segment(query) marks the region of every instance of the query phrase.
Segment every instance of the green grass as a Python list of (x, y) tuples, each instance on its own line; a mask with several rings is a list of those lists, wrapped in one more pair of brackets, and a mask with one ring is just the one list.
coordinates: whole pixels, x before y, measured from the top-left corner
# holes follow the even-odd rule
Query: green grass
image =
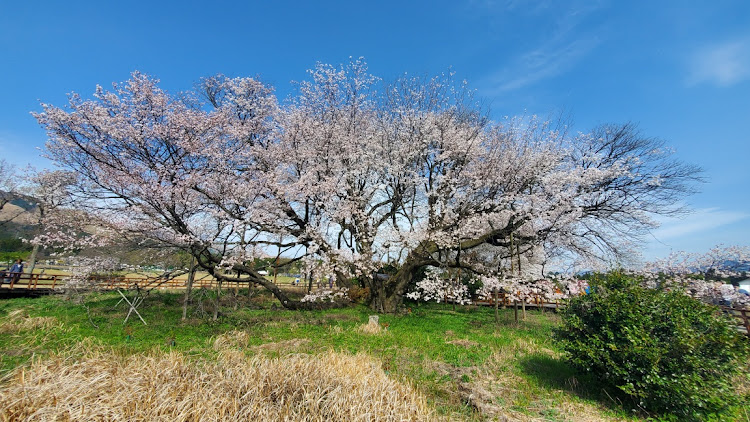
[[(129, 356), (173, 349), (191, 357), (213, 359), (216, 355), (213, 345), (216, 338), (236, 330), (249, 334), (248, 344), (239, 346), (246, 354), (265, 353), (273, 356), (288, 353), (318, 354), (330, 350), (353, 353), (364, 352), (378, 360), (389, 376), (413, 383), (424, 393), (438, 414), (461, 420), (478, 420), (501, 415), (523, 420), (640, 420), (612, 401), (596, 387), (594, 381), (576, 376), (562, 359), (552, 337), (553, 330), (559, 321), (555, 314), (530, 311), (526, 321), (515, 325), (512, 310), (501, 311), (499, 324), (494, 323), (493, 309), (477, 307), (452, 309), (441, 305), (414, 305), (404, 315), (380, 315), (380, 323), (387, 329), (378, 334), (368, 334), (358, 328), (367, 322), (372, 311), (363, 306), (323, 311), (290, 311), (271, 308), (274, 300), (266, 294), (257, 293), (250, 299), (241, 291), (238, 297), (224, 296), (221, 318), (212, 321), (212, 300), (204, 295), (203, 308), (193, 303), (187, 321), (182, 321), (182, 294), (153, 291), (138, 309), (149, 325), (144, 325), (134, 315), (124, 324), (128, 309), (116, 293), (92, 294), (81, 304), (60, 296), (0, 301), (0, 376), (28, 364), (33, 357), (42, 357), (72, 348), (81, 342), (90, 341)], [(19, 313), (31, 322), (36, 317), (54, 317), (52, 325), (28, 329), (18, 323)], [(260, 350), (257, 345), (307, 339), (298, 346)]]

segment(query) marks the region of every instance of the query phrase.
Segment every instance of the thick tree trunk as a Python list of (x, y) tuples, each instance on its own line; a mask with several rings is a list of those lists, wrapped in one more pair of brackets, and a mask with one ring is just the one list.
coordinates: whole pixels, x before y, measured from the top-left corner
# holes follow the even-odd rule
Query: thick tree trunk
[(377, 294), (373, 298), (373, 300), (370, 306), (372, 310), (378, 313), (396, 313), (403, 303), (403, 294), (393, 294), (395, 293), (388, 294), (384, 284), (386, 284), (381, 282), (381, 287), (377, 290)]
[(425, 265), (436, 264), (435, 260), (422, 258), (418, 256), (410, 255), (396, 273), (387, 279), (383, 280), (375, 276), (370, 282), (370, 287), (372, 298), (370, 306), (373, 311), (380, 313), (396, 313), (403, 304), (403, 297), (407, 287), (419, 269)]
[(336, 278), (335, 285), (340, 288), (345, 288), (349, 289), (355, 285), (352, 282), (347, 276), (342, 273), (338, 271), (335, 272)]

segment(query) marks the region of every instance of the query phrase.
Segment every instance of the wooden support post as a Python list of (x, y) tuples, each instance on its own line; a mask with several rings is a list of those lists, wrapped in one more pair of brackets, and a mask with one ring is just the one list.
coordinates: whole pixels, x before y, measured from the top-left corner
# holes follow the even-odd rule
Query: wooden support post
[(146, 326), (147, 324), (139, 313), (136, 308), (143, 301), (136, 297), (132, 303), (130, 302), (120, 289), (117, 289), (118, 293), (122, 296), (122, 298), (130, 307), (128, 313), (123, 323), (125, 324), (133, 311)]
[(494, 290), (494, 310), (495, 322), (496, 324), (499, 323), (498, 308), (498, 290), (496, 287)]

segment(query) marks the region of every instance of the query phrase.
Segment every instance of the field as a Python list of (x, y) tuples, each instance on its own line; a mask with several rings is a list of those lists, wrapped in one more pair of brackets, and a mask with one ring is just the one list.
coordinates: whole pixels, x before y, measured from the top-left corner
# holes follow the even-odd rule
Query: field
[[(596, 380), (577, 375), (568, 368), (554, 342), (552, 332), (559, 319), (554, 313), (529, 312), (527, 320), (515, 325), (512, 310), (503, 310), (496, 325), (492, 309), (471, 307), (454, 309), (439, 305), (414, 305), (403, 315), (381, 315), (379, 327), (366, 324), (371, 311), (362, 306), (326, 311), (294, 312), (272, 308), (273, 299), (258, 291), (248, 296), (246, 290), (237, 296), (224, 295), (220, 320), (212, 322), (210, 292), (199, 293), (186, 321), (181, 321), (181, 294), (155, 291), (145, 299), (139, 310), (149, 325), (132, 318), (123, 325), (128, 309), (114, 293), (95, 294), (82, 302), (60, 296), (0, 301), (0, 370), (4, 379), (0, 391), (0, 420), (72, 419), (207, 420), (241, 419), (276, 420), (478, 420), (564, 421), (643, 420), (649, 415), (630, 413), (630, 408), (596, 385)], [(735, 409), (736, 420), (746, 420), (745, 409)]]

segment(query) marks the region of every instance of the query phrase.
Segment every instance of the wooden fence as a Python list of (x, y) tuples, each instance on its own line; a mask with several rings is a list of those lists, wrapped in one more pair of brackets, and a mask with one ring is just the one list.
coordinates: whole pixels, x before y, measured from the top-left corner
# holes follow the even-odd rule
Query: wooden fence
[(52, 290), (63, 284), (63, 276), (55, 275), (33, 274), (26, 274), (8, 273), (0, 277), (0, 288), (5, 289), (24, 289), (43, 290), (47, 289)]
[[(107, 290), (118, 289), (132, 289), (136, 288), (145, 289), (179, 290), (187, 287), (187, 279), (174, 279), (131, 277), (108, 277), (106, 278), (93, 278), (98, 288)], [(21, 290), (52, 290), (64, 286), (67, 276), (59, 275), (33, 274), (11, 274), (0, 277), (0, 289)], [(214, 278), (203, 278), (194, 279), (193, 288), (216, 288), (219, 284)], [(225, 282), (222, 286), (247, 288), (250, 283), (230, 283)]]

